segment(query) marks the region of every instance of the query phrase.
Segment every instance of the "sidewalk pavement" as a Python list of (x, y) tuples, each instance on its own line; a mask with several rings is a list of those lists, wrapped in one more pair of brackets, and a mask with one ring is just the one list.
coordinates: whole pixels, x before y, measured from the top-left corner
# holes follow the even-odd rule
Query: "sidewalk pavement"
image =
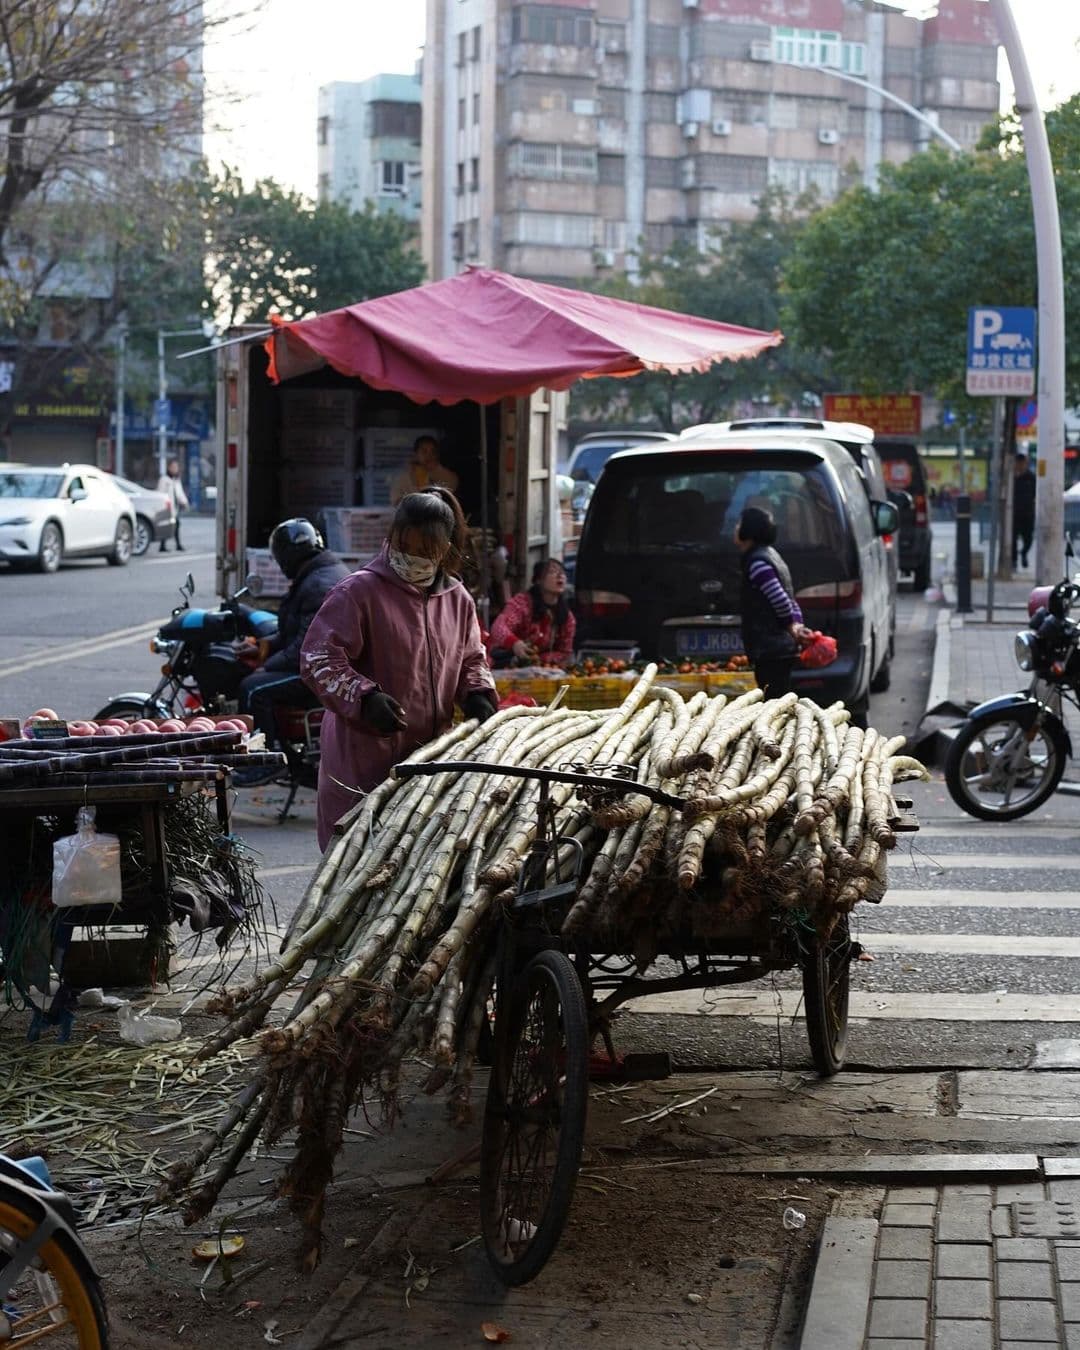
[(833, 1215), (825, 1224), (800, 1350), (1076, 1350), (1080, 1345), (1080, 1159), (1044, 1159), (1046, 1181), (993, 1186), (981, 1184), (928, 1187), (893, 1187), (881, 1193), (880, 1217)]

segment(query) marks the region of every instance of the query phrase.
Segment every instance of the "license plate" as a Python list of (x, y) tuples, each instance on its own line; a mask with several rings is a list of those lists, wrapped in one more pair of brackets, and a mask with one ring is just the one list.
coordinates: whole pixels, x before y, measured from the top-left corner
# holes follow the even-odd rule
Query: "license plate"
[(725, 627), (723, 628), (711, 628), (678, 630), (676, 634), (676, 651), (679, 656), (690, 657), (711, 657), (741, 654), (744, 650), (740, 627)]

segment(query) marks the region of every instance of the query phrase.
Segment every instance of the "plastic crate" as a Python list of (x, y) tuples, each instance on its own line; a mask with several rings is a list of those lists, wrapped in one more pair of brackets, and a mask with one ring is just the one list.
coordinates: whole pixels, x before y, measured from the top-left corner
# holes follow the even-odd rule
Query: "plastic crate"
[(496, 691), (501, 699), (511, 694), (516, 694), (532, 697), (538, 705), (546, 705), (551, 701), (563, 683), (568, 683), (566, 679), (539, 677), (517, 678), (504, 674), (495, 674)]
[(711, 695), (721, 694), (735, 696), (758, 687), (752, 670), (740, 670), (742, 671), (706, 673), (703, 677), (707, 692)]
[(264, 599), (280, 598), (288, 591), (289, 583), (268, 549), (259, 549), (249, 548), (246, 552), (246, 573), (255, 575), (263, 583), (259, 598)]
[(377, 555), (387, 534), (394, 516), (393, 508), (323, 507), (318, 514), (324, 528), (327, 546), (336, 553), (369, 559)]

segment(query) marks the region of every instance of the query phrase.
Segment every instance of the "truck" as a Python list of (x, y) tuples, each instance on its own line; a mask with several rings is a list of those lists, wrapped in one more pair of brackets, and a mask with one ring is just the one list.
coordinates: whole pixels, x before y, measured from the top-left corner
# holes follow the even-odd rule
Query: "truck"
[[(287, 583), (268, 553), (268, 534), (281, 519), (304, 515), (319, 524), (330, 547), (356, 568), (377, 554), (393, 514), (393, 480), (410, 461), (414, 440), (423, 433), (436, 437), (442, 462), (459, 476), (458, 494), (473, 533), (473, 554), (484, 562), (504, 548), (511, 591), (526, 588), (536, 561), (563, 554), (557, 464), (565, 454), (567, 394), (546, 390), (485, 406), (466, 400), (449, 406), (416, 403), (399, 393), (379, 390), (327, 367), (273, 385), (269, 378), (264, 329), (244, 328), (227, 333), (217, 353), (216, 484), (216, 581), (220, 595), (231, 595), (252, 573), (260, 578), (264, 597), (283, 595)], [(488, 592), (479, 575), (474, 580), (473, 593)]]

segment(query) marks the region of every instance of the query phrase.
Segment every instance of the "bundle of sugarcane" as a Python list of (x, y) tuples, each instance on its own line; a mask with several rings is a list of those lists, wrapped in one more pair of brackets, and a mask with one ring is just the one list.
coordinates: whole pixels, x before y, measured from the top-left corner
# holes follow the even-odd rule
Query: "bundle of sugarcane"
[(483, 773), (484, 763), (587, 771), (614, 762), (632, 767), (637, 783), (656, 785), (688, 800), (684, 811), (655, 806), (639, 791), (618, 800), (583, 800), (569, 783), (550, 786), (558, 834), (578, 840), (588, 861), (584, 884), (565, 921), (565, 934), (586, 949), (633, 952), (645, 963), (658, 951), (699, 947), (767, 904), (786, 907), (825, 933), (838, 913), (884, 888), (883, 850), (894, 844), (892, 782), (924, 773), (920, 764), (896, 755), (901, 742), (851, 728), (841, 706), (823, 710), (792, 696), (765, 702), (758, 690), (731, 701), (652, 688), (656, 667), (648, 668), (618, 709), (597, 712), (517, 707), (503, 710), (482, 726), (468, 721), (415, 754), (412, 761), (476, 761), (478, 771), (386, 780), (344, 819), (293, 919), (279, 957), (248, 986), (223, 992), (216, 1004), (227, 1024), (203, 1049), (211, 1055), (263, 1028), (270, 1010), (310, 959), (315, 964), (284, 1023), (261, 1032), (262, 1064), (248, 1089), (204, 1145), (171, 1179), (173, 1195), (190, 1188), (215, 1151), (226, 1150), (217, 1171), (187, 1197), (189, 1222), (206, 1213), (260, 1131), (271, 1141), (298, 1126), (298, 1142), (282, 1188), (303, 1225), (303, 1264), (317, 1262), (324, 1195), (349, 1110), (363, 1087), (376, 1087), (392, 1107), (402, 1059), (419, 1050), (434, 1054), (433, 1085), (450, 1082), (453, 1109), (464, 1113), (492, 975), (495, 926), (535, 837), (537, 782)]

